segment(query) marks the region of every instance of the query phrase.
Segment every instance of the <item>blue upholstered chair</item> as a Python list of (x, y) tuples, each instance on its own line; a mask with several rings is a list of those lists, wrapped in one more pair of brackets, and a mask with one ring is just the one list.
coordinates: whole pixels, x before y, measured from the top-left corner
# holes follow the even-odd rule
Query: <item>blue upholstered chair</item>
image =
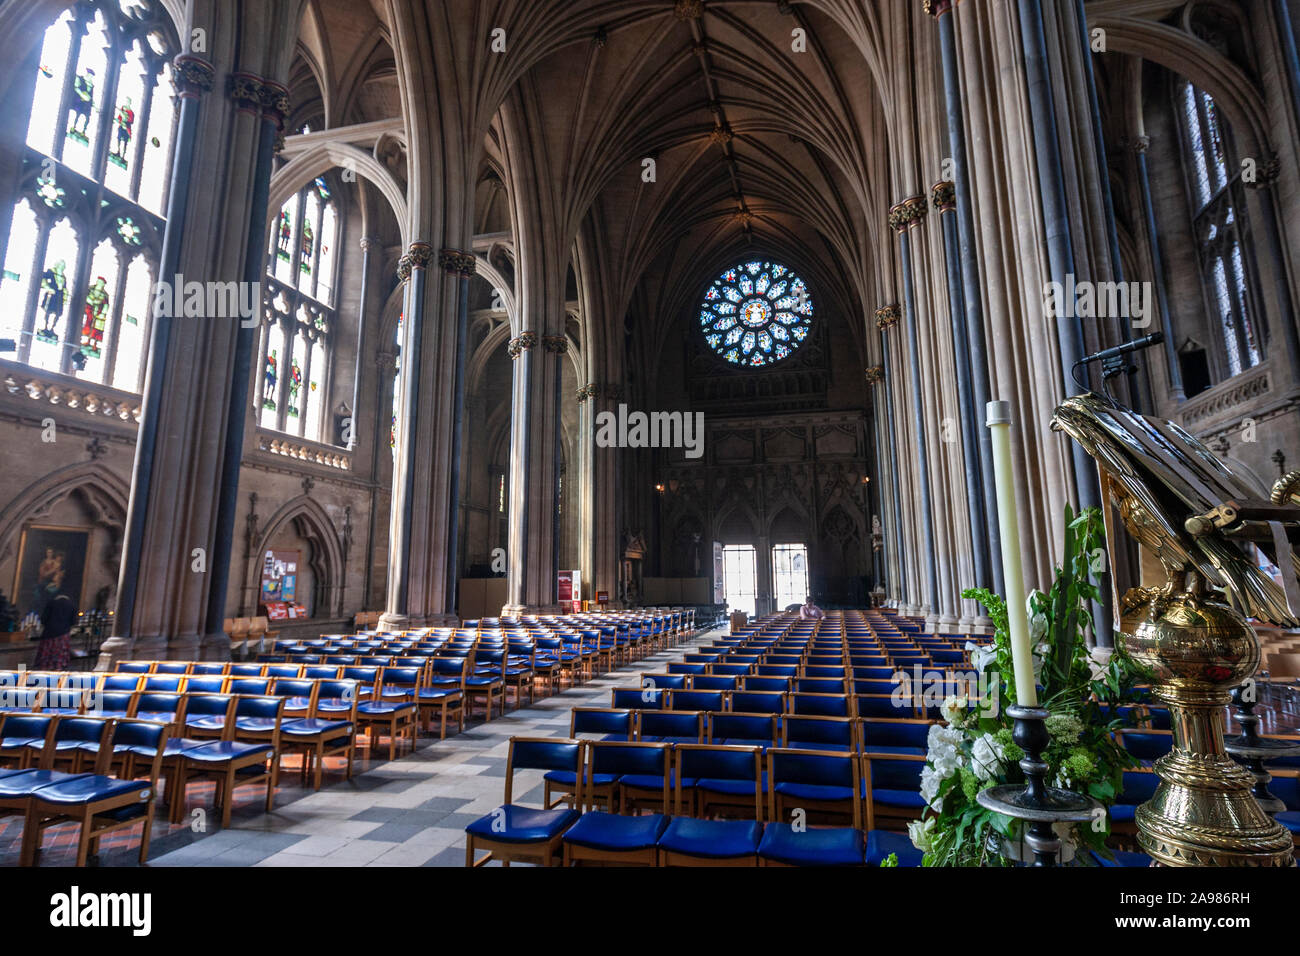
[(758, 747), (763, 750), (775, 745), (777, 732), (777, 716), (772, 714), (747, 714), (735, 712), (709, 712), (706, 716), (706, 742), (716, 745)]
[[(755, 866), (763, 827), (761, 822), (763, 797), (761, 756), (758, 748), (679, 744), (674, 747), (674, 815), (659, 841), (659, 865), (710, 865)], [(698, 794), (702, 782), (715, 793), (725, 783), (752, 793), (753, 820), (708, 820), (682, 815), (693, 791)]]
[[(570, 739), (586, 739), (583, 735), (600, 735), (603, 739), (626, 742), (634, 736), (634, 712), (628, 709), (574, 708), (571, 712)], [(578, 807), (580, 799), (578, 774), (567, 770), (550, 770), (543, 776), (544, 807), (549, 810), (562, 801)], [(612, 803), (614, 778), (601, 778), (592, 782), (592, 790), (587, 794), (588, 800), (603, 799), (608, 804)]]
[(747, 713), (764, 713), (781, 715), (786, 712), (788, 699), (788, 695), (780, 692), (746, 690), (736, 692), (730, 695), (731, 709), (736, 712)]
[(854, 698), (844, 694), (810, 694), (792, 693), (789, 698), (789, 712), (793, 714), (827, 716), (850, 717), (854, 716), (853, 706)]
[[(194, 780), (213, 780), (217, 783), (216, 800), (222, 812), (222, 826), (229, 828), (235, 788), (247, 784), (266, 784), (265, 810), (269, 813), (273, 804), (278, 772), (278, 755), (284, 698), (272, 697), (229, 698), (230, 708), (219, 739), (211, 742), (189, 739), (170, 742), (165, 759), (171, 763), (168, 790), (168, 799), (172, 823), (183, 821), (188, 783)], [(195, 706), (204, 707), (205, 696), (192, 696), (187, 703), (187, 728)], [(248, 730), (239, 731), (237, 721), (245, 720)], [(236, 739), (237, 732), (247, 735), (249, 740)], [(266, 729), (263, 721), (270, 721), (270, 730)]]
[[(302, 752), (301, 776), (304, 783), (309, 775), (313, 775), (314, 789), (319, 790), (322, 783), (324, 757), (343, 755), (346, 759), (345, 777), (350, 780), (354, 755), (357, 696), (354, 683), (347, 681), (319, 681), (300, 679), (279, 679), (274, 682), (273, 693), (285, 698), (285, 712), (280, 731), (280, 753)], [(322, 700), (331, 708), (328, 712), (321, 712)]]
[(0, 715), (0, 767), (23, 769), (36, 766), (54, 730), (57, 719), (54, 715), (40, 714), (13, 713)]
[(863, 756), (862, 778), (864, 791), (864, 810), (868, 832), (877, 829), (877, 822), (884, 821), (894, 825), (903, 824), (919, 818), (925, 807), (925, 802), (920, 793), (920, 776), (925, 764), (925, 756), (917, 754), (880, 754), (867, 750)]
[[(578, 775), (582, 769), (586, 742), (558, 739), (511, 738), (507, 764), (503, 805), (466, 826), (466, 867), (481, 866), (495, 858), (505, 866), (516, 860), (552, 866), (559, 851), (564, 832), (577, 821), (581, 813), (575, 808), (537, 809), (512, 803), (514, 775), (517, 770), (568, 771)], [(476, 860), (476, 853), (481, 850), (488, 851), (485, 857)]]
[(863, 749), (882, 754), (925, 754), (928, 749), (928, 735), (931, 722), (923, 720), (862, 718), (859, 722), (859, 738)]
[[(862, 803), (859, 780), (860, 766), (857, 758), (849, 753), (841, 754), (773, 747), (767, 754), (767, 776), (769, 799), (768, 821), (759, 846), (759, 865), (860, 866), (864, 862), (866, 849), (862, 826)], [(808, 811), (847, 817), (850, 827), (807, 827)], [(790, 821), (788, 807), (804, 811), (800, 820)]]
[[(42, 832), (48, 827), (67, 822), (76, 822), (79, 826), (76, 866), (85, 866), (89, 854), (97, 854), (100, 840), (107, 833), (144, 823), (138, 861), (143, 865), (147, 860), (158, 778), (162, 763), (167, 726), (161, 723), (123, 720), (111, 722), (111, 734), (105, 733), (92, 771), (48, 783), (31, 792), (24, 828), (25, 865), (34, 865), (39, 852)], [(107, 775), (113, 753), (132, 752), (131, 770), (117, 777)]]
[(586, 861), (630, 865), (654, 865), (658, 858), (658, 842), (670, 820), (665, 814), (621, 815), (596, 809), (597, 803), (604, 798), (600, 791), (629, 776), (647, 779), (659, 778), (661, 782), (660, 804), (668, 806), (671, 750), (668, 744), (608, 741), (588, 742), (580, 808), (585, 812), (563, 836), (564, 865), (573, 865)]
[(660, 690), (649, 688), (642, 689), (626, 688), (616, 688), (611, 690), (611, 706), (616, 709), (657, 710), (663, 707), (665, 693)]

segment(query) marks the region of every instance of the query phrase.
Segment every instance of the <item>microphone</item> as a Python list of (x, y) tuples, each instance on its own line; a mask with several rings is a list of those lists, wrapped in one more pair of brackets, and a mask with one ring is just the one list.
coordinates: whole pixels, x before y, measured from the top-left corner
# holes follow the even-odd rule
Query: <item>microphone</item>
[(1077, 363), (1081, 365), (1099, 361), (1109, 361), (1137, 351), (1143, 350), (1164, 341), (1164, 335), (1162, 331), (1156, 331), (1151, 334), (1111, 348), (1105, 349), (1084, 357)]

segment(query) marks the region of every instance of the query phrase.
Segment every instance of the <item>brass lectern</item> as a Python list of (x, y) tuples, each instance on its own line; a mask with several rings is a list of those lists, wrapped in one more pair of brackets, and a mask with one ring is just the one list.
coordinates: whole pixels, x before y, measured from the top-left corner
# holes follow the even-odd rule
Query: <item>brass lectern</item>
[[(1260, 644), (1246, 617), (1288, 627), (1300, 626), (1300, 562), (1292, 546), (1300, 543), (1300, 472), (1291, 472), (1265, 491), (1253, 478), (1230, 470), (1203, 444), (1174, 423), (1145, 417), (1094, 394), (1067, 399), (1056, 411), (1051, 425), (1079, 442), (1098, 463), (1104, 495), (1114, 502), (1128, 532), (1159, 559), (1168, 579), (1162, 588), (1132, 588), (1122, 599), (1122, 630), (1126, 649), (1154, 671), (1154, 695), (1171, 708), (1174, 746), (1155, 766), (1161, 781), (1152, 799), (1137, 809), (1138, 842), (1157, 864), (1176, 866), (1292, 866), (1292, 836), (1260, 807), (1251, 792), (1252, 773), (1229, 757), (1224, 747), (1224, 716), (1232, 689), (1254, 674), (1260, 662)], [(1278, 585), (1241, 546), (1257, 546), (1282, 570), (1283, 586)]]

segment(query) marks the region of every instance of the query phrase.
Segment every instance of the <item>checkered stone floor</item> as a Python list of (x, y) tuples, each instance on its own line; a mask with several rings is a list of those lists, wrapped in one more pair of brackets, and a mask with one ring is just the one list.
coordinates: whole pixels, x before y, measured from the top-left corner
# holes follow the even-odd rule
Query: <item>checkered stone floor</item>
[[(248, 787), (247, 809), (236, 806), (231, 828), (202, 835), (183, 831), (156, 840), (150, 866), (465, 866), (465, 826), (501, 804), (509, 740), (513, 736), (567, 736), (573, 706), (609, 706), (611, 688), (635, 686), (640, 672), (659, 672), (705, 638), (702, 634), (684, 644), (646, 658), (488, 722), (471, 725), (461, 734), (440, 742), (423, 738), (418, 749), (391, 762), (377, 761), (350, 781), (327, 782), (320, 792), (282, 789), (271, 814), (258, 813), (258, 788)], [(542, 772), (521, 770), (515, 777), (516, 801), (539, 806), (542, 800)], [(135, 861), (129, 847), (106, 849), (101, 855), (102, 865), (129, 865)], [(47, 850), (41, 862), (48, 864), (62, 862)]]

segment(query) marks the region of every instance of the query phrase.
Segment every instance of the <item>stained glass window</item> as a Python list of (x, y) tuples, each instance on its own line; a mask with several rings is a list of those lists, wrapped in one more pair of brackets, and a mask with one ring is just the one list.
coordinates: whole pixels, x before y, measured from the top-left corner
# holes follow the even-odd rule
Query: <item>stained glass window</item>
[(755, 260), (740, 264), (724, 272), (709, 287), (700, 308), (699, 320), (705, 340), (711, 349), (728, 363), (751, 368), (766, 366), (789, 357), (808, 337), (814, 312), (811, 296), (803, 280), (784, 264)]
[(335, 325), (335, 275), (338, 263), (335, 253), (339, 234), (339, 216), (327, 177), (318, 177), (285, 202), (270, 227), (261, 354), (263, 373), (259, 419), (262, 427), (291, 433), (315, 441), (328, 440), (323, 431), (327, 417), (324, 406), (329, 389), (332, 354), (332, 331)]
[(172, 22), (158, 0), (88, 0), (70, 7), (49, 26), (42, 38), (37, 68), (23, 94), (31, 93), (19, 195), (12, 210), (0, 289), (0, 337), (17, 340), (17, 362), (137, 393), (141, 389), (154, 283), (160, 258), (175, 116), (170, 60), (180, 50)]
[(1174, 88), (1175, 111), (1178, 117), (1193, 215), (1193, 231), (1198, 243), (1206, 303), (1220, 328), (1224, 371), (1229, 376), (1240, 374), (1263, 361), (1264, 351), (1257, 326), (1258, 309), (1255, 283), (1242, 250), (1241, 235), (1247, 231), (1243, 221), (1246, 210), (1244, 185), (1235, 171), (1241, 168), (1230, 154), (1230, 132), (1211, 95), (1183, 80)]

